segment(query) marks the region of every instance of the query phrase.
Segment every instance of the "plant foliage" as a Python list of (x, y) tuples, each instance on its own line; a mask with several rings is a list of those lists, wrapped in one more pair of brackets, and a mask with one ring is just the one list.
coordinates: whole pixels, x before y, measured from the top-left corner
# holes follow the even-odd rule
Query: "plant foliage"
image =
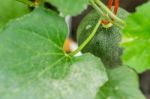
[[(138, 78), (136, 73), (129, 67), (117, 63), (116, 58), (120, 60), (120, 53), (117, 57), (116, 54), (120, 51), (119, 42), (124, 46), (123, 64), (129, 65), (139, 72), (150, 69), (149, 52), (149, 34), (149, 23), (147, 22), (150, 17), (150, 14), (144, 15), (145, 12), (149, 13), (150, 3), (145, 4), (139, 8), (136, 13), (130, 15), (127, 19), (127, 25), (122, 33), (120, 29), (116, 26), (115, 22), (124, 22), (118, 18), (126, 17), (126, 14), (124, 10), (120, 10), (122, 14), (118, 14), (117, 16), (113, 16), (110, 10), (108, 10), (106, 6), (98, 0), (40, 0), (17, 0), (30, 5), (26, 6), (14, 0), (1, 0), (0, 7), (0, 47), (0, 99), (145, 99), (145, 98), (139, 89)], [(75, 51), (69, 54), (64, 51), (64, 42), (68, 35), (68, 29), (64, 16), (70, 15), (73, 16), (79, 14), (91, 3), (94, 9), (94, 15), (84, 18), (81, 24), (81, 28), (77, 30), (81, 32), (78, 36), (84, 41), (79, 42), (79, 48)], [(104, 29), (98, 19), (105, 18), (112, 21), (112, 15), (115, 20), (112, 27)], [(73, 56), (84, 48), (89, 44), (91, 44), (90, 47), (97, 50), (97, 52), (88, 50), (80, 56)], [(43, 6), (45, 2), (50, 3), (59, 10), (59, 14), (52, 10)], [(91, 42), (95, 32), (97, 39), (103, 38), (96, 41), (99, 45), (99, 47), (90, 43)], [(104, 53), (108, 57), (103, 57), (97, 53)], [(90, 23), (92, 24), (92, 28), (86, 25)], [(123, 40), (121, 41), (121, 34), (123, 34)], [(110, 67), (114, 65), (113, 69), (105, 67)], [(29, 8), (33, 8), (33, 11), (29, 10)], [(87, 30), (85, 33), (82, 29)], [(115, 31), (111, 29), (115, 27)], [(100, 30), (102, 28), (105, 33)], [(108, 14), (101, 14), (106, 12)], [(120, 67), (116, 67), (117, 64)], [(114, 36), (119, 34), (119, 36)]]

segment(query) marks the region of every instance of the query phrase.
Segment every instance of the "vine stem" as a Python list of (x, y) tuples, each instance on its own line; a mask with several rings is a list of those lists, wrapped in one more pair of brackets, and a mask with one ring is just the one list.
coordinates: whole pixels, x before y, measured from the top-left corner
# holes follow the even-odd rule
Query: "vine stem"
[(123, 20), (119, 18), (111, 12), (112, 11), (108, 9), (101, 1), (97, 0), (94, 1), (99, 5), (101, 9), (107, 13), (111, 18), (119, 23), (124, 26), (127, 24), (123, 21)]
[(112, 23), (113, 24), (122, 29), (124, 27), (122, 26), (116, 22), (115, 23), (112, 19), (111, 21), (111, 18), (98, 7), (93, 0), (91, 0), (91, 3), (95, 10), (97, 10), (98, 14), (101, 16), (102, 14), (102, 17), (106, 19)]
[(15, 0), (21, 2), (30, 6), (34, 6), (36, 5), (32, 2), (28, 0)]
[(91, 3), (94, 8), (95, 9), (99, 12), (101, 13), (97, 13), (103, 16), (105, 16), (105, 13), (97, 6), (93, 0), (90, 0)]
[(69, 54), (69, 56), (73, 56), (80, 52), (85, 46), (89, 43), (96, 33), (99, 27), (101, 22), (101, 17), (98, 22), (95, 26), (92, 32), (89, 36), (79, 47), (79, 48), (76, 49), (76, 50)]
[(40, 5), (40, 2), (43, 0), (36, 0), (34, 1), (36, 6)]

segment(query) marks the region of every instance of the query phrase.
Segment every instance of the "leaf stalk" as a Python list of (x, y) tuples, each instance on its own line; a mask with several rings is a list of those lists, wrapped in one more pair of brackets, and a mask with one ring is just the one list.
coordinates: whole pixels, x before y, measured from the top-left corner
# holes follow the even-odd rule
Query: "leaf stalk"
[(95, 26), (92, 32), (89, 36), (79, 47), (79, 49), (78, 47), (77, 49), (68, 55), (73, 56), (80, 52), (92, 39), (95, 35), (99, 27), (101, 22), (101, 17)]

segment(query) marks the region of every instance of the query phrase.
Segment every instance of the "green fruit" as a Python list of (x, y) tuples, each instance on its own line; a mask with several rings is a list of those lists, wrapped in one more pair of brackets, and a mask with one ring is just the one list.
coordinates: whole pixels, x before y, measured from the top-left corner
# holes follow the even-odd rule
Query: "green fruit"
[[(106, 67), (110, 67), (119, 66), (122, 64), (120, 56), (122, 55), (123, 48), (119, 47), (119, 43), (121, 40), (121, 32), (119, 28), (113, 25), (113, 26), (109, 28), (105, 28), (101, 26), (100, 26), (97, 32), (93, 38), (85, 47), (82, 51), (84, 53), (89, 52), (95, 55), (96, 56), (100, 57)], [(79, 26), (77, 32), (77, 39), (80, 46), (84, 40), (90, 35), (93, 29), (97, 23), (100, 17), (100, 15), (96, 12), (98, 11), (92, 10), (82, 21)], [(122, 19), (126, 18), (128, 16), (128, 12), (121, 8), (119, 8), (117, 15), (119, 17)]]

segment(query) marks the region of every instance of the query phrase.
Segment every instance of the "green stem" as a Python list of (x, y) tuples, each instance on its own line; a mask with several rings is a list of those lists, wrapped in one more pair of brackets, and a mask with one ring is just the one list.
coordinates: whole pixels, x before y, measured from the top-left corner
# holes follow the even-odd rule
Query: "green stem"
[(78, 53), (89, 43), (96, 33), (99, 27), (101, 22), (100, 21), (102, 20), (100, 19), (94, 28), (92, 32), (88, 38), (80, 45), (78, 49), (77, 49), (68, 55), (72, 56), (76, 55)]
[(91, 3), (95, 10), (96, 10), (100, 13), (97, 13), (104, 16), (107, 15), (97, 6), (93, 0), (90, 0)]
[(21, 2), (30, 6), (34, 6), (36, 5), (32, 2), (28, 0), (16, 0), (20, 2)]
[(110, 17), (105, 13), (97, 6), (93, 0), (91, 0), (91, 3), (94, 9), (97, 10), (98, 14), (101, 16), (102, 14), (102, 18), (101, 19), (105, 18), (106, 19), (112, 23), (113, 23)]
[(113, 24), (122, 29), (124, 27), (122, 25), (118, 24), (118, 23), (113, 21), (112, 19), (111, 21), (111, 18), (98, 7), (93, 0), (91, 0), (91, 3), (94, 9), (97, 10), (98, 14), (100, 14), (101, 17), (101, 14), (103, 18), (109, 21)]
[(117, 22), (118, 22), (124, 26), (127, 24), (123, 21), (123, 20), (119, 18), (110, 11), (101, 1), (97, 0), (94, 1), (100, 6), (102, 10), (106, 12), (109, 16)]

